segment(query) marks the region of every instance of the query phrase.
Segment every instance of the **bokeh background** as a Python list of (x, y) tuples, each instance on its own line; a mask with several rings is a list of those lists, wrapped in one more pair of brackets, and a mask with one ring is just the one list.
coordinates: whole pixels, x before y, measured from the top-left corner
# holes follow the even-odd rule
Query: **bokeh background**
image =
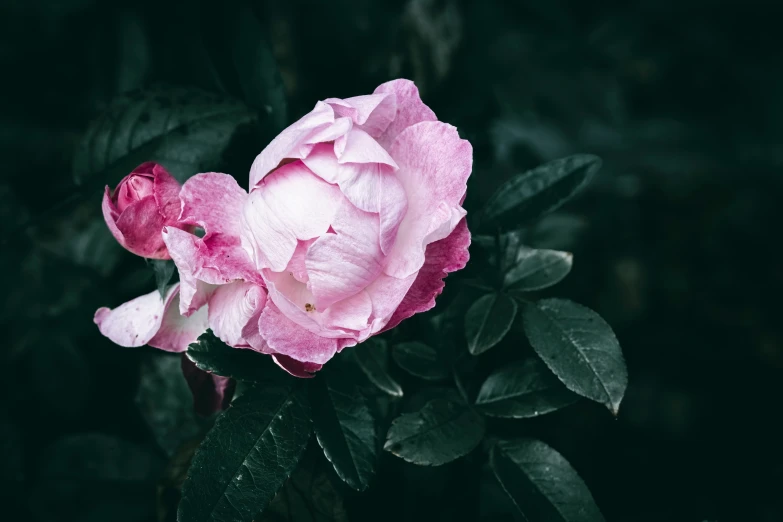
[[(596, 309), (615, 329), (628, 363), (631, 384), (617, 420), (600, 407), (585, 403), (554, 414), (548, 440), (580, 471), (609, 522), (783, 521), (783, 424), (779, 420), (783, 390), (783, 329), (780, 318), (783, 277), (778, 247), (783, 181), (783, 12), (770, 0), (634, 0), (336, 0), (246, 2), (261, 27), (280, 70), (289, 123), (311, 109), (316, 100), (369, 93), (382, 81), (410, 77), (441, 120), (453, 123), (475, 148), (475, 167), (468, 189), (467, 210), (477, 209), (505, 178), (545, 161), (578, 152), (596, 153), (605, 160), (597, 180), (583, 196), (535, 226), (530, 243), (574, 251), (574, 271), (556, 292)], [(230, 73), (217, 88), (206, 63), (212, 59), (222, 76), (220, 49), (232, 32), (231, 2), (52, 0), (3, 0), (0, 4), (0, 233), (0, 369), (0, 458), (2, 511), (12, 520), (155, 521), (156, 495), (167, 455), (154, 448), (139, 405), (140, 373), (148, 349), (122, 350), (100, 336), (91, 319), (97, 306), (114, 306), (155, 287), (146, 262), (119, 249), (104, 229), (99, 209), (102, 185), (77, 186), (70, 171), (73, 153), (86, 126), (117, 94), (160, 83), (191, 85), (237, 95)], [(219, 165), (245, 184), (249, 165), (271, 136), (264, 131), (243, 136)], [(430, 520), (452, 520), (446, 486), (406, 498), (407, 512), (426, 513)], [(500, 500), (485, 513), (486, 520), (514, 520)]]

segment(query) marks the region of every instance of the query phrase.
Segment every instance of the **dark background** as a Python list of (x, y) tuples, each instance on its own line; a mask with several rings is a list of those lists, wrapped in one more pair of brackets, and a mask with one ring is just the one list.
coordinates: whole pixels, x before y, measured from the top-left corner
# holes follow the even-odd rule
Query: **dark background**
[[(574, 271), (555, 293), (591, 306), (613, 325), (627, 358), (631, 384), (617, 420), (599, 406), (582, 403), (547, 418), (548, 442), (564, 454), (585, 479), (608, 521), (783, 521), (783, 426), (780, 422), (783, 375), (783, 332), (779, 315), (783, 276), (778, 249), (783, 159), (783, 36), (780, 13), (771, 1), (410, 0), (406, 2), (371, 0), (251, 2), (279, 65), (288, 102), (288, 124), (312, 108), (316, 100), (369, 93), (382, 81), (410, 77), (441, 120), (454, 124), (474, 145), (475, 163), (465, 208), (476, 210), (505, 178), (545, 161), (580, 151), (600, 155), (605, 164), (588, 193), (536, 226), (532, 243), (574, 251)], [(72, 154), (87, 124), (119, 93), (161, 82), (215, 89), (199, 62), (199, 48), (215, 59), (231, 31), (230, 2), (3, 0), (0, 4), (0, 233), (0, 332), (2, 509), (8, 520), (153, 520), (157, 475), (167, 459), (154, 444), (135, 403), (141, 363), (149, 349), (123, 350), (100, 336), (91, 319), (97, 306), (113, 306), (155, 287), (148, 266), (107, 240), (99, 210), (101, 185), (75, 187), (71, 173)], [(443, 505), (461, 490), (444, 486), (385, 501), (405, 503), (404, 513), (428, 514), (429, 520), (452, 519)], [(269, 137), (230, 153), (225, 165), (245, 186), (248, 167)], [(387, 471), (394, 480), (421, 480), (396, 468)], [(506, 520), (500, 499), (491, 520)], [(235, 94), (230, 71), (222, 90)], [(429, 472), (424, 481), (437, 484), (438, 471)]]

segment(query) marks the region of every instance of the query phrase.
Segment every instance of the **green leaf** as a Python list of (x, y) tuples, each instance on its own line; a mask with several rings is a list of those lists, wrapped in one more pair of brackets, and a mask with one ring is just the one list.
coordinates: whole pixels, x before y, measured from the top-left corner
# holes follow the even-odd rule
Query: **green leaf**
[(165, 298), (167, 287), (173, 276), (176, 270), (176, 266), (172, 260), (166, 260), (148, 259), (147, 262), (152, 268), (155, 276), (156, 286), (160, 294), (162, 299)]
[(76, 183), (80, 184), (97, 177), (100, 183), (114, 184), (144, 161), (155, 161), (164, 165), (180, 182), (197, 173), (216, 168), (224, 151), (239, 126), (255, 121), (256, 115), (240, 102), (224, 98), (195, 89), (168, 87), (158, 87), (147, 90), (133, 92), (118, 97), (88, 128), (74, 156), (73, 171)]
[(397, 344), (393, 347), (392, 356), (395, 361), (402, 369), (415, 376), (428, 380), (440, 380), (448, 377), (449, 373), (448, 370), (439, 360), (437, 351), (429, 345), (419, 342), (414, 341)]
[(272, 378), (276, 379), (285, 378), (285, 374), (278, 368), (274, 364), (269, 356), (250, 350), (233, 348), (227, 345), (214, 335), (211, 329), (198, 337), (197, 342), (189, 345), (186, 355), (199, 369), (219, 375), (246, 381), (258, 381)]
[(403, 397), (403, 391), (401, 387), (388, 372), (388, 347), (384, 339), (371, 338), (352, 349), (355, 360), (370, 382), (380, 390), (389, 395), (395, 397)]
[(359, 491), (367, 489), (375, 470), (377, 444), (375, 422), (366, 399), (347, 373), (335, 364), (339, 361), (334, 361), (318, 373), (311, 388), (314, 427), (318, 442), (340, 478), (351, 487)]
[(329, 475), (324, 460), (319, 458), (313, 465), (307, 465), (306, 457), (291, 475), (257, 522), (348, 522), (348, 517), (342, 497)]
[(504, 276), (504, 286), (509, 289), (528, 292), (539, 290), (555, 285), (567, 276), (571, 269), (574, 258), (570, 252), (563, 252), (554, 250), (534, 249), (519, 245), (513, 264), (506, 267), (506, 272)]
[(412, 463), (420, 465), (437, 466), (450, 462), (469, 453), (479, 444), (484, 434), (484, 423), (483, 418), (466, 405), (441, 399), (433, 399), (418, 412), (404, 414), (393, 421), (388, 433), (384, 449)]
[(517, 303), (504, 293), (494, 293), (481, 296), (468, 310), (465, 317), (465, 333), (470, 353), (474, 355), (479, 355), (499, 343), (509, 331), (517, 314)]
[(529, 522), (602, 522), (604, 519), (587, 487), (565, 458), (543, 442), (533, 439), (524, 438), (510, 441), (500, 441), (490, 452), (490, 466), (505, 491)]
[(598, 314), (586, 307), (564, 299), (545, 299), (525, 306), (523, 313), (523, 326), (530, 343), (554, 374), (572, 391), (587, 398), (604, 404), (616, 415), (627, 386), (628, 377), (620, 346), (611, 328)]
[(494, 371), (483, 383), (475, 403), (479, 410), (487, 415), (495, 417), (520, 418), (536, 417), (556, 410), (574, 403), (579, 397), (564, 387), (543, 362), (536, 358), (531, 357)]
[(307, 444), (311, 431), (309, 409), (301, 383), (291, 379), (287, 385), (269, 383), (249, 386), (217, 420), (195, 455), (183, 487), (177, 522), (253, 522), (273, 498), (297, 464)]
[(550, 162), (515, 176), (500, 186), (486, 204), (481, 217), (483, 224), (510, 225), (515, 226), (524, 225), (559, 207), (587, 186), (601, 165), (601, 160), (597, 156), (586, 154), (578, 154)]
[(173, 455), (175, 451), (183, 442), (200, 434), (203, 428), (202, 422), (195, 412), (192, 395), (182, 371), (182, 355), (157, 351), (146, 355), (141, 364), (141, 377), (135, 400), (140, 412), (149, 426), (157, 442), (168, 455)]

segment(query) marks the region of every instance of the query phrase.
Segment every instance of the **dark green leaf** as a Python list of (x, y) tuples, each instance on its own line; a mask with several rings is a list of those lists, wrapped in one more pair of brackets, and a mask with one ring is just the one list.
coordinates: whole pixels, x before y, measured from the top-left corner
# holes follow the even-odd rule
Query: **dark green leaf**
[(135, 91), (119, 97), (90, 125), (74, 155), (73, 170), (76, 182), (80, 183), (97, 176), (100, 183), (114, 184), (144, 161), (155, 161), (164, 165), (180, 182), (197, 173), (215, 168), (238, 126), (255, 121), (257, 116), (242, 103), (193, 89), (166, 87), (157, 87), (143, 91)]
[(311, 433), (309, 408), (300, 383), (291, 379), (287, 385), (269, 384), (249, 386), (217, 420), (194, 457), (187, 478), (184, 483), (178, 513), (178, 522), (253, 522), (273, 498), (297, 464), (306, 446)]
[(503, 488), (518, 508), (530, 522), (602, 522), (604, 519), (587, 487), (565, 458), (549, 446), (538, 440), (524, 438), (510, 441), (500, 441), (491, 451), (489, 464)]
[(546, 299), (525, 306), (523, 313), (524, 330), (531, 344), (547, 365), (569, 389), (582, 396), (604, 404), (616, 415), (627, 386), (627, 371), (619, 344), (610, 326), (591, 309), (564, 299)]
[(465, 333), (470, 353), (474, 355), (479, 355), (499, 343), (508, 332), (512, 325), (517, 313), (517, 304), (513, 299), (502, 293), (492, 293), (479, 298), (470, 308), (465, 317)]
[(579, 397), (567, 390), (563, 385), (539, 359), (531, 357), (494, 371), (482, 384), (475, 405), (485, 414), (497, 417), (520, 418), (534, 417), (551, 412), (574, 403)]
[(156, 285), (162, 299), (165, 297), (167, 287), (175, 272), (176, 267), (173, 261), (169, 260), (148, 259), (147, 261), (153, 269), (155, 275)]
[(402, 415), (393, 421), (388, 433), (384, 449), (414, 464), (434, 466), (445, 464), (469, 453), (479, 444), (484, 434), (484, 419), (466, 405), (441, 399), (434, 399), (418, 412)]
[(235, 378), (239, 380), (254, 381), (285, 378), (285, 374), (278, 368), (274, 364), (269, 356), (250, 350), (229, 347), (213, 334), (211, 330), (207, 331), (199, 337), (196, 343), (189, 345), (186, 355), (199, 369), (222, 376)]
[(366, 399), (347, 373), (337, 366), (338, 361), (334, 361), (316, 375), (312, 387), (313, 421), (318, 442), (340, 478), (353, 488), (360, 491), (367, 489), (375, 469), (377, 446), (375, 420), (372, 415)]
[(448, 370), (439, 360), (437, 352), (435, 349), (423, 343), (414, 341), (414, 342), (401, 343), (394, 346), (392, 352), (392, 357), (398, 365), (409, 373), (420, 378), (430, 380), (438, 380), (446, 378), (449, 374)]
[(381, 339), (371, 338), (352, 349), (355, 359), (359, 366), (370, 381), (380, 390), (389, 395), (396, 397), (400, 397), (404, 394), (401, 387), (388, 372), (388, 347), (385, 340)]
[(309, 465), (304, 462), (294, 471), (260, 518), (258, 522), (348, 522), (348, 516), (345, 509), (342, 496), (333, 483), (323, 465), (323, 458)]
[(191, 391), (183, 375), (181, 361), (182, 355), (156, 351), (149, 354), (142, 360), (140, 381), (135, 400), (140, 411), (160, 446), (168, 455), (172, 455), (182, 442), (198, 435), (203, 428), (201, 419), (195, 413)]
[(481, 216), (483, 224), (496, 224), (517, 226), (527, 224), (543, 215), (556, 209), (583, 189), (590, 181), (602, 164), (599, 157), (587, 154), (579, 154), (552, 161), (529, 171), (516, 175), (502, 185), (488, 201)]
[(572, 267), (573, 257), (571, 253), (552, 250), (538, 250), (519, 245), (517, 249), (513, 265), (506, 265), (506, 272), (504, 276), (504, 284), (507, 288), (526, 292), (540, 290), (556, 284), (567, 276)]

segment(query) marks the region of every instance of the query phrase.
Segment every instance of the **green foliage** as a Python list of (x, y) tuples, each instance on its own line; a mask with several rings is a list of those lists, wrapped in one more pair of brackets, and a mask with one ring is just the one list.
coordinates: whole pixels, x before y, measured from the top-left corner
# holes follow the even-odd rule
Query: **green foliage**
[(500, 342), (510, 330), (517, 313), (517, 304), (512, 298), (503, 293), (494, 293), (483, 296), (472, 305), (465, 316), (465, 334), (468, 341), (468, 348), (471, 354), (480, 355)]
[(443, 465), (469, 453), (481, 442), (485, 429), (483, 418), (466, 405), (442, 399), (434, 399), (428, 403), (418, 412), (404, 414), (394, 420), (389, 430), (384, 449), (408, 461), (418, 465), (435, 466)]
[(368, 405), (367, 399), (353, 381), (352, 376), (335, 362), (317, 374), (311, 389), (314, 428), (318, 442), (340, 478), (353, 488), (362, 491), (368, 488), (375, 471), (377, 448), (376, 422)]
[(160, 294), (162, 299), (164, 298), (170, 281), (171, 281), (176, 271), (176, 267), (173, 261), (169, 260), (160, 260), (146, 259), (147, 263), (152, 267), (154, 273), (156, 286)]
[(437, 351), (427, 344), (417, 341), (395, 344), (392, 350), (392, 357), (397, 364), (404, 370), (413, 375), (422, 379), (435, 381), (445, 379), (449, 374), (448, 368), (443, 363), (440, 359)]
[(560, 454), (544, 443), (533, 439), (524, 438), (499, 442), (491, 449), (490, 462), (492, 470), (506, 492), (529, 522), (603, 522), (604, 518), (596, 505), (590, 492), (576, 472)]
[(389, 372), (388, 353), (388, 347), (386, 341), (382, 339), (371, 338), (363, 343), (352, 351), (357, 363), (369, 381), (380, 390), (393, 397), (400, 397), (404, 394), (401, 387)]
[(627, 386), (627, 372), (619, 344), (610, 326), (593, 311), (583, 306), (564, 299), (547, 299), (526, 305), (523, 312), (524, 329), (532, 346), (549, 367), (568, 388), (578, 394), (605, 405), (616, 415)]
[(579, 154), (549, 162), (536, 168), (517, 175), (499, 187), (483, 208), (482, 221), (483, 225), (497, 224), (517, 227), (521, 224), (529, 224), (534, 220), (558, 208), (585, 188), (601, 165), (601, 160), (596, 156), (585, 154)]
[(91, 123), (74, 155), (73, 164), (74, 178), (79, 185), (89, 182), (93, 187), (102, 184), (113, 185), (144, 161), (153, 161), (163, 164), (172, 175), (182, 182), (193, 174), (204, 171), (219, 164), (223, 154), (238, 128), (256, 121), (256, 115), (242, 102), (192, 88), (157, 86), (117, 97), (99, 117)]
[(483, 414), (495, 417), (520, 418), (536, 417), (559, 409), (574, 403), (578, 397), (566, 389), (541, 360), (532, 357), (498, 368), (490, 374), (481, 386), (475, 404)]
[(251, 350), (239, 350), (229, 347), (214, 335), (211, 330), (207, 330), (197, 341), (189, 346), (186, 355), (199, 369), (222, 376), (234, 378), (238, 380), (247, 381), (279, 380), (283, 376), (281, 372), (268, 357), (264, 357)]
[(250, 385), (243, 392), (218, 419), (195, 454), (187, 478), (184, 483), (177, 518), (178, 522), (223, 522), (234, 521), (253, 522), (269, 503), (299, 462), (311, 434), (311, 426), (309, 406), (301, 383), (290, 380), (287, 384), (270, 383)]

